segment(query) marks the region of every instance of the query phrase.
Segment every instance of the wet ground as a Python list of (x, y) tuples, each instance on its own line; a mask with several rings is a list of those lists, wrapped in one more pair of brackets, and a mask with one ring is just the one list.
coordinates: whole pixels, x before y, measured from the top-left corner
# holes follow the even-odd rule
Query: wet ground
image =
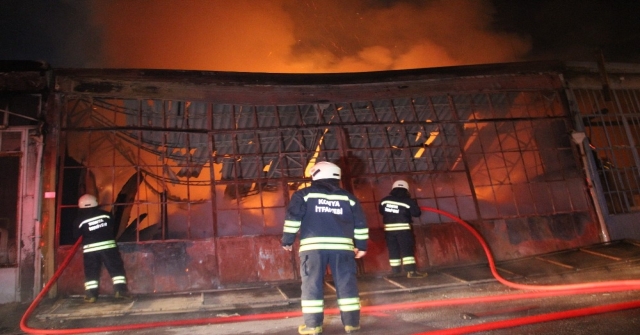
[[(141, 334), (158, 335), (181, 334), (297, 334), (296, 327), (302, 323), (299, 305), (300, 288), (298, 281), (253, 287), (186, 294), (139, 296), (130, 301), (119, 301), (103, 296), (95, 304), (85, 304), (80, 296), (43, 301), (28, 321), (33, 333), (43, 333), (45, 328), (55, 333), (90, 333), (100, 327), (122, 326), (126, 330), (101, 332), (104, 334)], [(431, 269), (427, 278), (411, 279), (405, 277), (373, 276), (359, 278), (362, 306), (361, 334), (417, 334), (488, 323), (513, 318), (640, 300), (640, 290), (609, 290), (587, 294), (569, 295), (555, 292), (546, 297), (497, 302), (475, 301), (469, 304), (449, 305), (476, 297), (496, 297), (533, 291), (510, 288), (496, 281), (486, 263), (452, 268)], [(498, 263), (497, 268), (501, 276), (512, 282), (535, 285), (552, 285), (640, 279), (640, 243), (633, 241), (616, 241), (608, 244), (602, 244)], [(640, 334), (640, 309), (633, 308), (622, 311), (566, 319), (497, 330), (478, 332), (482, 334)], [(19, 329), (19, 320), (28, 306), (24, 304), (8, 304), (0, 307), (0, 313), (5, 316), (0, 322), (1, 334), (24, 334)], [(326, 313), (323, 334), (344, 334), (339, 316), (335, 312), (335, 295), (331, 280), (325, 286)], [(144, 328), (150, 323), (162, 324), (162, 327)], [(178, 321), (179, 325), (169, 325), (165, 323)], [(245, 320), (255, 316), (255, 321)]]

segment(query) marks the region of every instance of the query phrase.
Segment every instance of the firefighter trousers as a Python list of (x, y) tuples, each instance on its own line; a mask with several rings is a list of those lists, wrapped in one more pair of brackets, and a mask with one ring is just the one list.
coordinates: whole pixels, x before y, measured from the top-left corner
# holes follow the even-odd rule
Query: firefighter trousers
[(85, 278), (85, 290), (87, 296), (97, 297), (98, 294), (101, 268), (102, 264), (104, 264), (110, 276), (111, 276), (115, 292), (127, 292), (126, 280), (124, 266), (118, 247), (89, 252), (85, 252), (83, 255), (84, 270)]
[(412, 230), (387, 231), (385, 233), (385, 237), (389, 255), (389, 259), (392, 270), (396, 273), (401, 272), (403, 264), (406, 271), (415, 271), (416, 269), (414, 253), (414, 246), (415, 244)]
[(302, 291), (301, 302), (304, 321), (307, 327), (315, 327), (322, 326), (324, 317), (324, 282), (327, 265), (330, 268), (337, 294), (337, 301), (343, 325), (358, 326), (360, 319), (360, 302), (356, 276), (357, 270), (355, 256), (352, 251), (321, 250), (313, 250), (300, 253), (300, 272), (302, 279)]

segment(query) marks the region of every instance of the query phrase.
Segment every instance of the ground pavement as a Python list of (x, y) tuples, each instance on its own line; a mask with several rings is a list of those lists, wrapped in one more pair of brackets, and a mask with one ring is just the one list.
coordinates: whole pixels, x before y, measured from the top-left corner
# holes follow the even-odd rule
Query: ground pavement
[[(299, 304), (300, 282), (286, 282), (186, 294), (136, 296), (132, 301), (119, 301), (109, 297), (102, 297), (94, 304), (83, 303), (82, 297), (65, 297), (54, 300), (44, 300), (29, 319), (30, 333), (43, 334), (45, 328), (57, 334), (67, 332), (88, 333), (99, 327), (122, 326), (126, 328), (152, 323), (180, 322), (178, 325), (102, 332), (101, 334), (138, 334), (161, 335), (184, 334), (296, 334), (298, 325), (302, 323)], [(500, 283), (493, 276), (487, 263), (466, 266), (431, 269), (427, 278), (411, 279), (401, 276), (363, 276), (358, 279), (363, 308), (360, 334), (418, 334), (466, 326), (478, 325), (511, 318), (530, 316), (572, 309), (640, 300), (640, 292), (636, 290), (608, 291), (568, 296), (553, 293), (549, 297), (489, 303), (481, 300), (472, 304), (449, 306), (427, 306), (434, 302), (450, 302), (487, 296), (498, 297), (509, 294), (535, 292), (510, 288)], [(640, 279), (640, 242), (624, 240), (497, 263), (497, 270), (501, 276), (512, 282), (536, 285), (551, 285)], [(634, 308), (628, 310), (504, 329), (479, 332), (483, 334), (634, 334), (640, 329), (640, 309)], [(326, 312), (323, 334), (344, 334), (339, 316), (335, 311), (335, 291), (330, 277), (325, 286)], [(0, 306), (0, 313), (5, 316), (0, 321), (0, 334), (24, 334), (19, 327), (19, 320), (28, 304), (7, 304)], [(248, 317), (258, 317), (255, 321), (239, 320)]]

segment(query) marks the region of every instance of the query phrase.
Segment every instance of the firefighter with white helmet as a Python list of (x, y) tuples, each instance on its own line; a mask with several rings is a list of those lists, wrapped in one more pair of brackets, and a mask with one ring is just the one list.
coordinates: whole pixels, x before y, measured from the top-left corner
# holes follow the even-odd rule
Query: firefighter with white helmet
[(111, 277), (116, 298), (130, 298), (127, 287), (124, 265), (115, 240), (115, 230), (110, 213), (99, 208), (96, 197), (87, 193), (78, 199), (78, 214), (74, 223), (74, 236), (77, 240), (82, 235), (84, 272), (85, 276), (85, 301), (91, 303), (95, 302), (98, 296), (101, 266), (103, 262)]
[(391, 191), (389, 195), (383, 198), (379, 206), (379, 211), (381, 215), (382, 213), (390, 265), (394, 275), (402, 273), (403, 266), (407, 273), (407, 278), (422, 278), (428, 275), (425, 273), (421, 273), (416, 270), (416, 263), (414, 255), (414, 247), (415, 243), (411, 226), (412, 218), (421, 216), (421, 211), (415, 199), (412, 199), (409, 192), (409, 184), (404, 180), (398, 180), (393, 183)]
[(290, 251), (298, 233), (300, 234), (300, 274), (302, 278), (302, 292), (301, 301), (304, 323), (297, 329), (300, 334), (321, 334), (324, 315), (324, 275), (329, 265), (337, 291), (337, 301), (345, 331), (349, 333), (360, 330), (360, 302), (356, 279), (356, 259), (365, 255), (367, 246), (368, 230), (364, 213), (359, 201), (350, 193), (340, 187), (341, 168), (329, 162), (317, 162), (310, 171), (312, 179), (311, 186), (296, 191), (292, 196), (286, 212), (282, 242), (283, 249)]

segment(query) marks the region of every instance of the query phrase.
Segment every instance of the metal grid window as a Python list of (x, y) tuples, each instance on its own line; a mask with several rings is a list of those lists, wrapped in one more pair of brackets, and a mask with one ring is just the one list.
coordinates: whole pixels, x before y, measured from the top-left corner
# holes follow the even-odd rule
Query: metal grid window
[[(394, 180), (402, 178), (410, 181), (413, 194), (422, 206), (437, 207), (469, 220), (552, 214), (586, 210), (587, 206), (575, 157), (569, 142), (567, 116), (556, 91), (518, 91), (451, 95), (438, 94), (379, 100), (297, 105), (240, 105), (185, 101), (127, 99), (67, 98), (63, 115), (64, 165), (61, 174), (61, 244), (76, 208), (77, 195), (85, 192), (97, 194), (101, 203), (111, 205), (119, 223), (119, 241), (135, 241), (177, 239), (197, 239), (230, 236), (273, 235), (281, 234), (285, 208), (291, 194), (309, 181), (306, 171), (318, 160), (334, 161), (343, 168), (343, 182), (362, 202), (372, 228), (381, 227), (377, 204), (388, 193)], [(426, 212), (416, 224), (440, 222), (449, 220)]]
[(600, 89), (574, 89), (572, 91), (579, 113), (579, 120), (583, 125), (594, 153), (597, 171), (609, 214), (620, 214), (640, 211), (640, 174), (638, 170), (640, 163), (640, 90), (620, 90), (604, 91)]

